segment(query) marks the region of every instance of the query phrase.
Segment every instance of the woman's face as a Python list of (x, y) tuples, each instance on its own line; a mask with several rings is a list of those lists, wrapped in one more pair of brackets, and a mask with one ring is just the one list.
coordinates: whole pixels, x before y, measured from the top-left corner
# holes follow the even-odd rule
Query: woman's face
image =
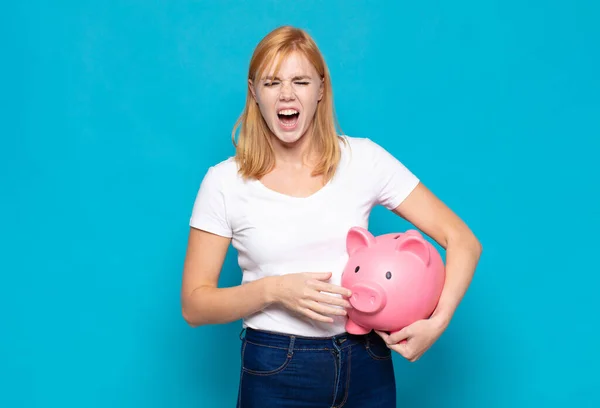
[(323, 95), (323, 82), (313, 66), (301, 53), (293, 52), (280, 65), (278, 76), (274, 78), (272, 72), (266, 72), (262, 78), (257, 78), (255, 83), (249, 81), (250, 87), (264, 119), (271, 131), (282, 143), (289, 144), (296, 142), (310, 130), (317, 106)]

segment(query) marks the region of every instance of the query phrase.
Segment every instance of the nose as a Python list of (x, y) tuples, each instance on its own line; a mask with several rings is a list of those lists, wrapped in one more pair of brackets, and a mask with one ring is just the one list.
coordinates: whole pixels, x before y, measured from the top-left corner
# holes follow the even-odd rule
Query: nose
[(362, 282), (356, 284), (351, 287), (352, 295), (349, 300), (353, 308), (361, 312), (368, 313), (375, 313), (381, 310), (385, 305), (387, 300), (386, 298), (385, 291), (377, 284), (373, 282)]
[(289, 100), (293, 99), (294, 95), (293, 90), (291, 84), (286, 81), (282, 81), (281, 87), (280, 90), (280, 99), (283, 100)]

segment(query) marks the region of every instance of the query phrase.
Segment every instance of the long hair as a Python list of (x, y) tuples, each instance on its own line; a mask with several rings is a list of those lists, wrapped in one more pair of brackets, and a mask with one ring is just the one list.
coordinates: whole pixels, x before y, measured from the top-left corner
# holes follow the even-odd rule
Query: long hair
[[(261, 40), (255, 49), (249, 65), (248, 78), (253, 81), (261, 77), (265, 70), (270, 68), (278, 55), (279, 62), (275, 68), (275, 75), (277, 75), (279, 63), (293, 52), (298, 52), (309, 60), (323, 81), (323, 95), (318, 104), (312, 124), (312, 134), (311, 147), (321, 155), (313, 171), (313, 176), (322, 175), (326, 182), (332, 178), (339, 162), (341, 133), (333, 105), (333, 94), (329, 71), (321, 52), (313, 39), (304, 30), (289, 26), (282, 26), (272, 31)], [(240, 175), (244, 178), (259, 178), (268, 173), (276, 163), (271, 138), (271, 133), (248, 87), (244, 110), (235, 123), (232, 133), (232, 140), (236, 150), (235, 159), (238, 164)], [(236, 144), (236, 133), (239, 127), (239, 137)]]

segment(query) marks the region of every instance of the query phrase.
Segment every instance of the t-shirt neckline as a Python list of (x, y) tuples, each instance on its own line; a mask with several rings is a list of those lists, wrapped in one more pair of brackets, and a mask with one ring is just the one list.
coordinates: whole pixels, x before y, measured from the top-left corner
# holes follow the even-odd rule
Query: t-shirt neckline
[(294, 196), (287, 194), (279, 192), (270, 188), (265, 185), (258, 179), (253, 179), (252, 183), (265, 193), (270, 195), (276, 197), (290, 201), (297, 202), (304, 202), (311, 201), (319, 197), (327, 192), (331, 187), (338, 177), (338, 174), (343, 166), (344, 160), (345, 159), (344, 144), (340, 142), (342, 149), (340, 160), (338, 164), (338, 168), (335, 173), (333, 177), (329, 179), (327, 183), (318, 190), (308, 196), (300, 197)]
[(259, 180), (254, 178), (253, 183), (264, 192), (271, 195), (287, 200), (292, 201), (307, 201), (315, 199), (326, 192), (330, 187), (335, 178), (330, 179), (326, 184), (313, 193), (307, 196), (294, 196), (277, 191), (268, 187)]

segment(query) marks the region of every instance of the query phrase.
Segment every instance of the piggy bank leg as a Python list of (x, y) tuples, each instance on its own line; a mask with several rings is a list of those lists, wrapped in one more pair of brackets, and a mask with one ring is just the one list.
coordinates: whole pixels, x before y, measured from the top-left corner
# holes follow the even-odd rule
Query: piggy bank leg
[(371, 330), (357, 324), (349, 318), (346, 323), (346, 331), (351, 334), (358, 335), (366, 334), (370, 332)]

